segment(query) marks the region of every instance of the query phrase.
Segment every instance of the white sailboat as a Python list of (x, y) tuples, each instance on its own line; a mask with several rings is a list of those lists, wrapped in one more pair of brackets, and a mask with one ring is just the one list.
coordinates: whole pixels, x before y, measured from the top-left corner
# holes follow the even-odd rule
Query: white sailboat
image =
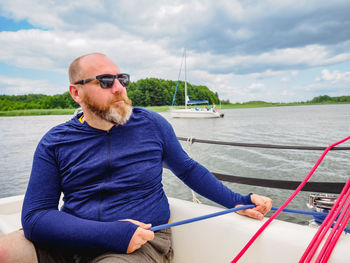
[[(209, 104), (208, 100), (197, 101), (190, 101), (188, 96), (187, 89), (186, 63), (186, 49), (185, 47), (183, 57), (184, 61), (185, 81), (185, 108), (183, 109), (176, 109), (172, 108), (170, 111), (171, 116), (174, 118), (220, 118), (224, 116), (224, 114), (219, 112), (220, 111), (216, 108), (215, 104), (209, 107), (188, 107), (188, 105), (197, 104), (204, 104), (202, 103)], [(182, 65), (182, 63), (181, 63), (179, 75), (179, 80), (180, 78), (181, 71)], [(172, 107), (174, 104), (176, 93), (176, 89), (175, 92)]]

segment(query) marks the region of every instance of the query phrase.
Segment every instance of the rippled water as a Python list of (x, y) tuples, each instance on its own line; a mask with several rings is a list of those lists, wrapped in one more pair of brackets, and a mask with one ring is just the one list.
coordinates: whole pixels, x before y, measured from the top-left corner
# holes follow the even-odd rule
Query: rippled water
[[(177, 136), (236, 142), (294, 145), (321, 146), (327, 146), (350, 135), (350, 104), (345, 105), (329, 105), (244, 109), (223, 110), (226, 116), (222, 119), (204, 119), (200, 120), (172, 119), (168, 113), (160, 113), (172, 123)], [(195, 143), (190, 149), (186, 142), (182, 142), (184, 149), (195, 159), (214, 172), (251, 177), (290, 180), (302, 180), (309, 172), (321, 154), (321, 151), (306, 151), (250, 148), (212, 145)], [(42, 136), (53, 126), (72, 118), (69, 116), (33, 116), (29, 117), (0, 117), (0, 197), (15, 195), (24, 193), (31, 169), (32, 158), (36, 145)], [(350, 151), (333, 151), (328, 154), (311, 179), (313, 181), (330, 181), (345, 182), (350, 175), (349, 162)], [(270, 196), (274, 199), (274, 206), (279, 206), (285, 201), (292, 191), (241, 185), (224, 182), (233, 190), (244, 194), (252, 192)], [(168, 196), (191, 200), (192, 196), (191, 191), (174, 176), (169, 171), (165, 170), (163, 183)], [(300, 193), (288, 207), (306, 210), (306, 204), (309, 193)], [(290, 214), (282, 214), (278, 218), (305, 224), (309, 217)], [(212, 203), (202, 198), (198, 198), (205, 203)], [(348, 141), (341, 146), (350, 146)]]

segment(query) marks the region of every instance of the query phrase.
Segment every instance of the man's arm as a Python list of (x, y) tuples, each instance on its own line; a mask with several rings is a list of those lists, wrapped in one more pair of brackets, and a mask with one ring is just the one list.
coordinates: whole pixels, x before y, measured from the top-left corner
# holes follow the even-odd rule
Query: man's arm
[(257, 205), (254, 209), (249, 209), (239, 212), (243, 215), (258, 219), (262, 219), (265, 214), (272, 208), (272, 201), (270, 198), (253, 194), (249, 194), (243, 197), (241, 194), (235, 193), (228, 188), (204, 167), (189, 157), (183, 150), (170, 124), (164, 120), (160, 127), (163, 131), (165, 149), (164, 150), (164, 161), (171, 170), (177, 176), (187, 185), (192, 189), (201, 195), (215, 202), (228, 208), (234, 207), (238, 205), (253, 204)]
[(54, 151), (40, 143), (35, 153), (34, 158), (31, 176), (29, 182), (22, 209), (22, 223), (25, 236), (32, 241), (44, 242), (67, 246), (92, 247), (98, 247), (120, 252), (126, 253), (130, 242), (138, 228), (136, 224), (126, 221), (104, 222), (83, 219), (58, 210), (58, 204), (61, 191), (60, 188), (60, 178), (56, 162), (54, 158)]

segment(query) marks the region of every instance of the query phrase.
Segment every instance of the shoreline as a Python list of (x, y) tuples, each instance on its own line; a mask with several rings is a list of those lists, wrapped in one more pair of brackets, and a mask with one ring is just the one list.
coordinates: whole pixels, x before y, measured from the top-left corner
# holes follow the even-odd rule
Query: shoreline
[[(26, 116), (52, 115), (73, 115), (76, 109), (21, 109), (23, 110), (0, 111), (0, 117)], [(348, 103), (242, 103), (242, 104), (239, 103), (235, 104), (225, 104), (221, 105), (221, 109), (238, 109), (251, 108), (272, 107), (295, 106), (304, 106), (325, 105), (329, 105), (350, 104)], [(171, 106), (147, 106), (143, 107), (157, 112), (165, 112), (170, 110)], [(182, 106), (175, 106), (176, 109), (185, 108)], [(216, 106), (219, 108), (220, 110), (220, 106)]]

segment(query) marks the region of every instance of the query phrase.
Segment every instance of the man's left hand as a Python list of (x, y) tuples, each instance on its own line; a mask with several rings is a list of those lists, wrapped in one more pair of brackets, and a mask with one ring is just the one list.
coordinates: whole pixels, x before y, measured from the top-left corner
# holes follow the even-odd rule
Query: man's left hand
[[(252, 203), (256, 205), (256, 207), (249, 209), (237, 211), (238, 214), (250, 217), (255, 219), (262, 220), (267, 213), (271, 210), (272, 205), (272, 201), (269, 197), (262, 196), (255, 194), (251, 194), (251, 199)], [(242, 205), (238, 205), (236, 207), (240, 206)]]

